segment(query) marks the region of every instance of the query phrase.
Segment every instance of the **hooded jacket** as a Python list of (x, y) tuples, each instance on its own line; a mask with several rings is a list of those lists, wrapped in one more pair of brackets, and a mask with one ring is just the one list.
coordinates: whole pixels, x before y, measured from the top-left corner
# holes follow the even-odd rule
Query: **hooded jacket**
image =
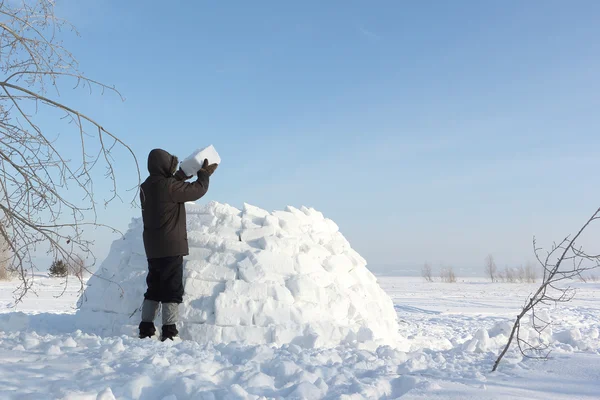
[(198, 200), (205, 195), (209, 186), (209, 175), (205, 170), (200, 170), (196, 181), (189, 183), (177, 178), (173, 175), (177, 168), (178, 162), (176, 157), (161, 149), (153, 149), (148, 156), (148, 170), (150, 175), (141, 185), (140, 196), (144, 229), (143, 238), (146, 255), (148, 259), (189, 255), (187, 232), (185, 202)]

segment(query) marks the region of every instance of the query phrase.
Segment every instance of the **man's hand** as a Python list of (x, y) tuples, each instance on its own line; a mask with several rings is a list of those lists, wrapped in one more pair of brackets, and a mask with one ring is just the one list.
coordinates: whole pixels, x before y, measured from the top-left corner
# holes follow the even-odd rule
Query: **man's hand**
[(216, 163), (208, 165), (208, 159), (205, 159), (201, 169), (201, 171), (204, 170), (210, 176), (214, 173), (218, 166)]

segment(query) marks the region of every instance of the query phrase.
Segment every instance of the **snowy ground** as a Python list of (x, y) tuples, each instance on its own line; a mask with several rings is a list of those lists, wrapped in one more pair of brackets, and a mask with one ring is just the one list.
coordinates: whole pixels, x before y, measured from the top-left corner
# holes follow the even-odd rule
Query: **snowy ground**
[(62, 292), (61, 281), (40, 277), (37, 296), (32, 295), (14, 309), (12, 294), (14, 283), (0, 282), (0, 399), (189, 399), (304, 398), (357, 399), (361, 398), (446, 399), (600, 399), (600, 283), (574, 283), (579, 292), (573, 302), (547, 311), (554, 324), (546, 339), (553, 349), (551, 361), (523, 360), (515, 350), (510, 351), (497, 373), (489, 373), (493, 362), (506, 336), (502, 333), (534, 286), (525, 284), (491, 284), (475, 278), (453, 284), (422, 282), (419, 278), (379, 277), (380, 284), (393, 299), (401, 324), (402, 340), (396, 349), (385, 347), (371, 350), (342, 347), (327, 349), (306, 349), (291, 345), (282, 347), (225, 345), (203, 346), (190, 342), (176, 344), (128, 337), (100, 337), (91, 332), (78, 332), (73, 311), (79, 285), (71, 285), (62, 297), (54, 298)]

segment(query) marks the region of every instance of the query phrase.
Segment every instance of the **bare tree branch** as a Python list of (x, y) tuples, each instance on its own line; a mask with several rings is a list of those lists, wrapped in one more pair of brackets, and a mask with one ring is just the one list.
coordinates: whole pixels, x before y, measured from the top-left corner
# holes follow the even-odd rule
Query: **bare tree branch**
[[(0, 238), (9, 255), (8, 266), (19, 275), (20, 284), (15, 293), (17, 304), (32, 287), (37, 255), (44, 251), (55, 259), (63, 260), (70, 265), (79, 265), (86, 270), (94, 266), (96, 260), (91, 250), (94, 242), (83, 232), (98, 228), (114, 229), (98, 222), (97, 196), (94, 189), (97, 168), (104, 168), (102, 177), (110, 180), (111, 188), (103, 198), (104, 206), (120, 198), (113, 152), (124, 149), (134, 162), (138, 181), (130, 186), (136, 191), (130, 203), (137, 205), (137, 192), (141, 178), (137, 160), (133, 150), (118, 137), (89, 116), (47, 94), (49, 88), (59, 96), (61, 84), (75, 81), (75, 88), (99, 88), (102, 94), (107, 90), (113, 92), (123, 99), (116, 89), (86, 77), (79, 72), (77, 60), (62, 44), (59, 37), (62, 30), (68, 29), (77, 33), (69, 23), (56, 17), (53, 0), (23, 0), (0, 3)], [(75, 128), (75, 132), (65, 132), (66, 139), (73, 135), (72, 143), (80, 143), (79, 158), (69, 159), (58, 141), (40, 122), (40, 110), (58, 113), (57, 120)], [(80, 271), (74, 275), (81, 281), (84, 273)]]
[[(600, 207), (586, 222), (572, 239), (566, 238), (558, 243), (554, 243), (550, 251), (546, 252), (545, 256), (542, 255), (543, 250), (537, 247), (535, 237), (533, 241), (534, 254), (544, 271), (542, 282), (536, 292), (529, 297), (521, 311), (517, 316), (507, 342), (494, 364), (492, 371), (495, 371), (516, 337), (519, 350), (524, 356), (532, 358), (547, 358), (549, 354), (548, 347), (540, 339), (539, 343), (533, 344), (521, 338), (519, 334), (522, 320), (526, 315), (531, 314), (533, 327), (540, 337), (543, 331), (550, 326), (550, 322), (539, 317), (536, 313), (536, 307), (541, 304), (570, 302), (574, 297), (577, 291), (569, 286), (559, 286), (557, 283), (574, 279), (583, 273), (600, 267), (600, 256), (590, 256), (576, 246), (576, 242), (590, 225), (596, 220), (600, 218)], [(573, 260), (573, 267), (564, 266), (567, 260)], [(556, 262), (552, 260), (556, 257)]]

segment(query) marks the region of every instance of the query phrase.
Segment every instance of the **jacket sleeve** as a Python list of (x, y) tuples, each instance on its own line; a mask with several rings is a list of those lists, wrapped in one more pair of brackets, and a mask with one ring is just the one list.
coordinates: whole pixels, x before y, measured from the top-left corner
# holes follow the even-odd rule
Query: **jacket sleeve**
[(140, 205), (142, 210), (144, 209), (145, 203), (146, 201), (144, 189), (144, 184), (140, 185), (139, 190)]
[(193, 176), (186, 176), (184, 172), (180, 169), (177, 170), (173, 176), (176, 180), (181, 181), (185, 181), (191, 178)]
[(190, 201), (196, 201), (205, 195), (209, 186), (209, 174), (203, 171), (199, 171), (197, 180), (190, 183), (173, 179), (170, 188), (170, 192), (172, 200), (177, 203), (182, 203)]

